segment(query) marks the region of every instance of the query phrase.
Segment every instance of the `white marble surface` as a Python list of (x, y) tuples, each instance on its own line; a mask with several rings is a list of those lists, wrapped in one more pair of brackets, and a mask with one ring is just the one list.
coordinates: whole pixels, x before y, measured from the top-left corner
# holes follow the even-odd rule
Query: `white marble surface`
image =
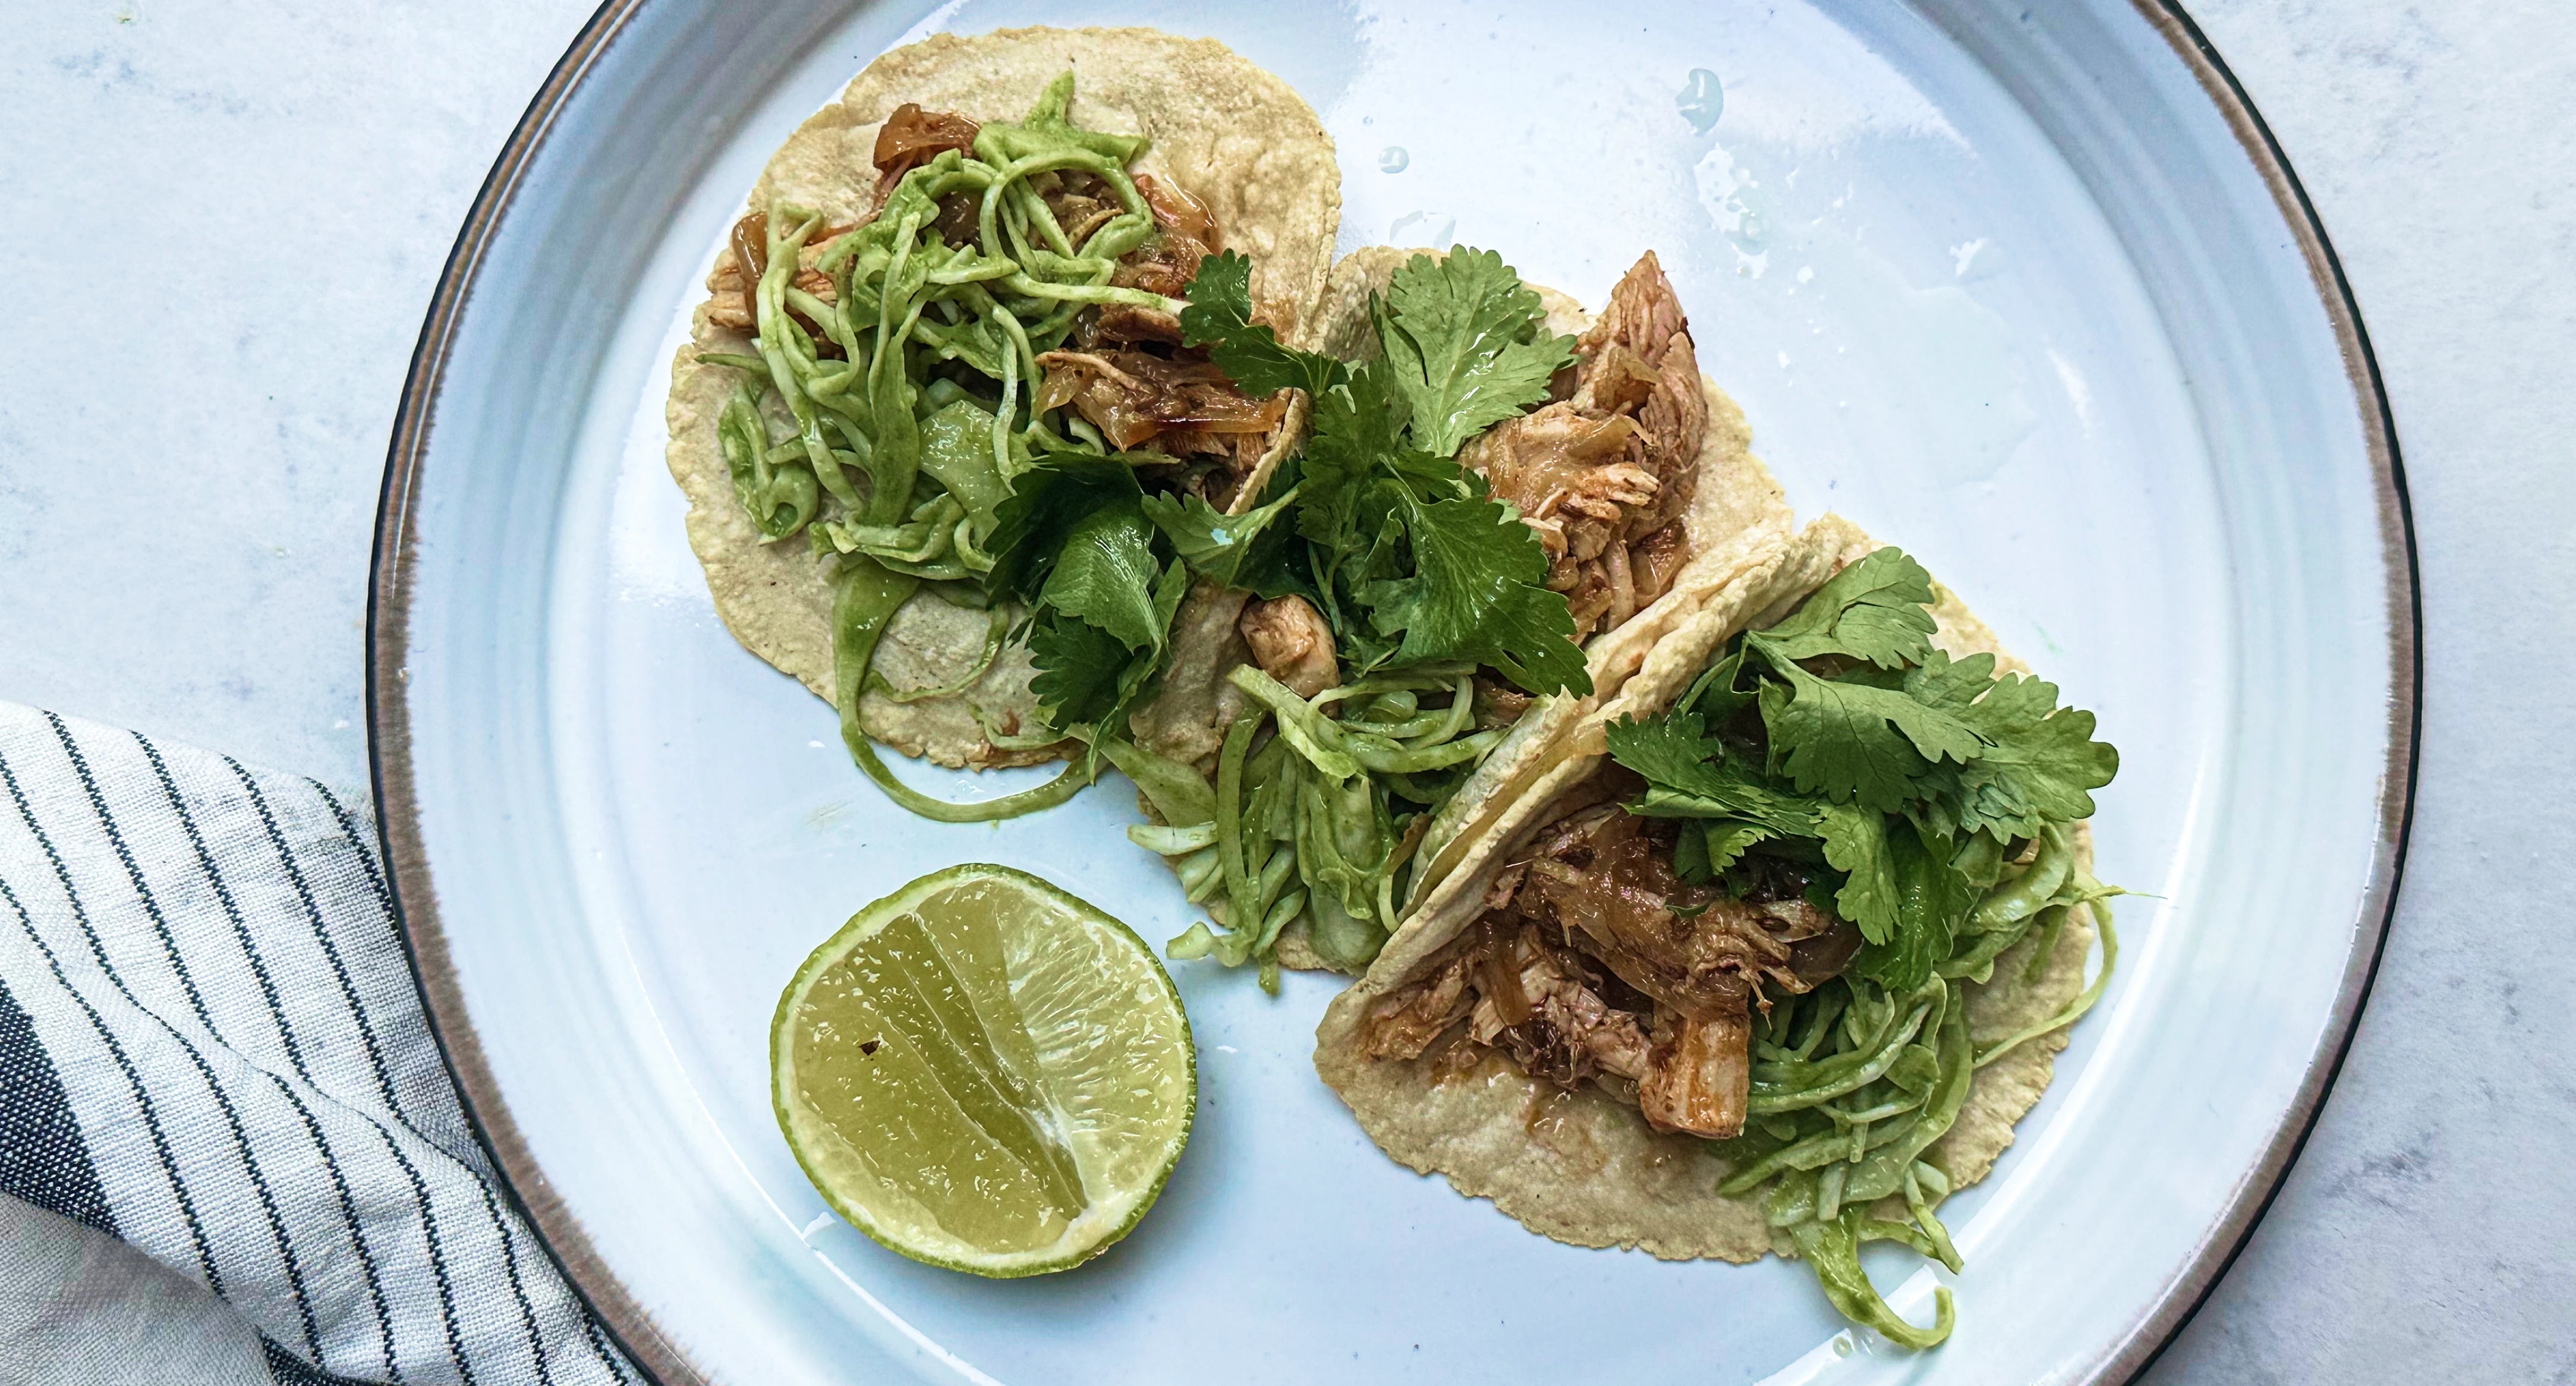
[[(2565, 1019), (2576, 1010), (2576, 947), (2565, 894), (2543, 877), (2576, 854), (2576, 624), (2562, 591), (2576, 582), (2576, 39), (2567, 0), (2200, 0), (2195, 14), (2270, 121), (2325, 218), (2368, 319), (2405, 449), (2422, 558), (2426, 677), (2421, 792), (2400, 914), (2357, 1042), (2311, 1143), (2245, 1253), (2149, 1379), (2265, 1382), (2576, 1381), (2576, 1188), (2556, 1161), (2576, 1145), (2576, 1074)], [(302, 0), (234, 11), (164, 0), (0, 0), (0, 278), (17, 313), (0, 314), (0, 696), (149, 730), (349, 785), (365, 781), (362, 630), (371, 527), (387, 432), (422, 312), (459, 220), (523, 103), (589, 11), (581, 0)], [(115, 1380), (53, 1306), (101, 1304), (211, 1363), (245, 1340), (200, 1293), (15, 1206), (0, 1207), (0, 1378)]]

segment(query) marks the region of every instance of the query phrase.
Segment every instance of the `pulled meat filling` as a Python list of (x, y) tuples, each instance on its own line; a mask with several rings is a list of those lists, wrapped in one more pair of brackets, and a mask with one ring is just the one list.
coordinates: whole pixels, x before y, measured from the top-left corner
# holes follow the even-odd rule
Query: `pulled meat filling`
[(1273, 599), (1254, 599), (1247, 603), (1238, 621), (1238, 629), (1261, 669), (1305, 700), (1341, 683), (1331, 627), (1309, 601), (1293, 592)]
[(1648, 251), (1613, 290), (1608, 307), (1577, 342), (1577, 362), (1558, 379), (1554, 403), (1501, 424), (1470, 444), (1462, 455), (1537, 533), (1550, 558), (1549, 586), (1567, 595), (1579, 639), (1618, 625), (1663, 594), (1690, 555), (1682, 516), (1694, 494), (1708, 411), (1686, 318), (1655, 256)]
[[(1181, 462), (1217, 464), (1190, 479), (1189, 488), (1222, 505), (1268, 450), (1288, 411), (1285, 397), (1251, 402), (1208, 358), (1204, 349), (1186, 347), (1176, 315), (1136, 305), (1114, 304), (1087, 309), (1075, 324), (1069, 348), (1036, 357), (1046, 376), (1038, 402), (1048, 409), (1069, 405), (1116, 449), (1154, 448)], [(1222, 235), (1209, 208), (1184, 190), (1141, 173), (1133, 178), (1156, 223), (1148, 240), (1118, 260), (1111, 284), (1180, 299), (1207, 256), (1222, 248)], [(904, 175), (950, 149), (970, 153), (980, 127), (970, 117), (905, 103), (879, 129), (872, 152), (880, 208)], [(711, 324), (749, 336), (758, 332), (754, 291), (767, 266), (767, 215), (755, 212), (739, 220), (707, 283)], [(1115, 188), (1092, 172), (1077, 169), (1038, 173), (1029, 182), (1066, 238), (1077, 249), (1123, 209)], [(939, 199), (940, 213), (930, 228), (952, 247), (978, 240), (980, 203), (962, 191)], [(794, 285), (827, 305), (838, 300), (830, 277), (811, 267), (833, 240), (857, 226), (830, 225), (808, 239)], [(843, 355), (817, 324), (791, 309), (825, 358)]]
[[(721, 256), (705, 283), (711, 295), (708, 305), (709, 321), (715, 325), (750, 337), (758, 332), (753, 297), (760, 279), (766, 274), (768, 222), (767, 214), (754, 212), (738, 220), (729, 234), (728, 254)], [(809, 239), (799, 256), (800, 268), (790, 284), (827, 304), (837, 302), (837, 291), (830, 276), (812, 267), (831, 240), (857, 228), (853, 223), (828, 226)], [(819, 326), (791, 307), (790, 312), (816, 340), (818, 354), (834, 359), (842, 355), (839, 347), (825, 336)]]
[(1531, 1077), (1569, 1091), (1589, 1081), (1636, 1105), (1654, 1129), (1722, 1139), (1740, 1134), (1748, 1108), (1753, 1007), (1769, 1011), (1769, 993), (1800, 995), (1838, 974), (1860, 947), (1857, 929), (1808, 903), (1795, 872), (1762, 872), (1741, 900), (1714, 886), (1684, 884), (1670, 869), (1679, 824), (1634, 816), (1612, 803), (1573, 812), (1542, 832), (1528, 856), (1498, 877), (1481, 917), (1413, 981), (1376, 1003), (1362, 1038), (1372, 1058), (1416, 1058), (1452, 1035), (1444, 1064), (1468, 1063), (1499, 1050)]
[(1284, 399), (1247, 400), (1219, 368), (1196, 352), (1162, 356), (1138, 349), (1101, 352), (1054, 351), (1035, 358), (1047, 374), (1039, 399), (1041, 409), (1070, 405), (1113, 446), (1124, 450), (1158, 439), (1162, 450), (1179, 458), (1207, 452), (1230, 456), (1237, 451), (1228, 435), (1267, 436), (1285, 412)]
[[(1176, 459), (1214, 458), (1232, 480), (1251, 472), (1285, 415), (1286, 400), (1249, 401), (1200, 348), (1187, 347), (1176, 315), (1125, 303), (1088, 309), (1076, 324), (1071, 348), (1038, 357), (1048, 376), (1041, 402), (1047, 408), (1069, 404), (1114, 447), (1127, 450), (1149, 444)], [(1186, 192), (1141, 173), (1133, 179), (1154, 217), (1154, 234), (1120, 259), (1110, 284), (1174, 299), (1183, 297), (1206, 257), (1222, 247), (1210, 209)], [(1074, 171), (1032, 180), (1075, 245), (1121, 210), (1113, 189), (1090, 173)]]

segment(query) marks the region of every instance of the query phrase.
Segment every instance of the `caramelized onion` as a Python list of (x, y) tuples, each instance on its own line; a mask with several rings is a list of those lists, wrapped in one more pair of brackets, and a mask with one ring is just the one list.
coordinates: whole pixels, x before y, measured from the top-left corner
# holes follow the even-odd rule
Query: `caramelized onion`
[(1176, 186), (1166, 186), (1149, 174), (1137, 173), (1133, 181), (1151, 209), (1156, 220), (1167, 233), (1186, 238), (1203, 248), (1203, 253), (1212, 253), (1222, 249), (1218, 230), (1211, 213), (1204, 203)]
[(1498, 928), (1488, 925), (1484, 943), (1477, 951), (1479, 971), (1477, 979), (1485, 996), (1492, 1001), (1498, 1016), (1506, 1026), (1518, 1026), (1527, 1022), (1532, 1016), (1531, 1002), (1522, 985), (1517, 955), (1512, 940)]
[(1116, 447), (1130, 448), (1165, 434), (1262, 434), (1275, 428), (1285, 408), (1284, 396), (1258, 402), (1247, 400), (1219, 368), (1207, 361), (1160, 357), (1140, 351), (1078, 352), (1056, 351), (1036, 358), (1046, 374), (1039, 400), (1041, 410), (1070, 405)]
[(954, 112), (926, 112), (916, 103), (904, 103), (880, 127), (871, 159), (880, 173), (878, 199), (880, 203), (906, 172), (948, 150), (970, 151), (979, 129), (975, 121)]
[(1687, 563), (1690, 555), (1685, 527), (1677, 521), (1667, 524), (1629, 546), (1629, 563), (1636, 601), (1641, 608), (1652, 603), (1669, 590), (1674, 578)]
[[(769, 219), (764, 213), (751, 213), (736, 221), (727, 238), (734, 258), (730, 265), (721, 262), (707, 282), (712, 295), (708, 309), (711, 323), (752, 336), (758, 332), (756, 301), (759, 282), (766, 274)], [(837, 290), (831, 277), (811, 267), (810, 262), (794, 276), (794, 286), (825, 303), (835, 303)], [(843, 351), (816, 323), (791, 306), (788, 314), (814, 338), (817, 354), (827, 358), (839, 358)], [(844, 224), (826, 227), (808, 239), (806, 248), (809, 255), (856, 227)]]
[(767, 263), (766, 243), (768, 220), (766, 213), (754, 212), (739, 219), (731, 229), (731, 245), (742, 273), (746, 294), (765, 275)]

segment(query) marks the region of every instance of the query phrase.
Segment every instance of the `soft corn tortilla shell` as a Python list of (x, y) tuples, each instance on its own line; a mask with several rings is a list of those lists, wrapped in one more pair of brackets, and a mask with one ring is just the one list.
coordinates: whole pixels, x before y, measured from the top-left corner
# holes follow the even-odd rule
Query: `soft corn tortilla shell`
[[(810, 118), (774, 155), (749, 198), (755, 210), (781, 198), (843, 222), (863, 219), (874, 205), (873, 144), (881, 122), (905, 101), (984, 119), (1019, 118), (1068, 66), (1077, 73), (1073, 117), (1089, 129), (1148, 135), (1154, 142), (1134, 167), (1200, 198), (1212, 211), (1227, 247), (1252, 256), (1257, 311), (1298, 341), (1317, 311), (1339, 222), (1338, 170), (1331, 141), (1308, 104), (1283, 82), (1212, 40), (1184, 40), (1153, 29), (1029, 29), (964, 38), (943, 34), (883, 55), (858, 76), (838, 101)], [(751, 352), (746, 338), (711, 325), (700, 308), (690, 344), (677, 355), (667, 409), (669, 466), (691, 503), (686, 527), (723, 620), (744, 646), (828, 700), (834, 696), (830, 583), (803, 538), (765, 546), (733, 496), (713, 425), (739, 373), (696, 361), (699, 351)], [(1012, 735), (1038, 720), (1026, 654), (1015, 647), (963, 693), (902, 704), (875, 692), (861, 698), (860, 719), (872, 738), (944, 765), (982, 768), (1052, 759), (1051, 751), (1003, 750), (990, 744), (974, 715), (979, 706), (996, 731)], [(895, 688), (941, 687), (963, 677), (984, 648), (987, 618), (923, 593), (890, 620), (872, 667)], [(1298, 407), (1247, 492), (1291, 447), (1304, 417)]]
[[(1558, 764), (1471, 860), (1389, 944), (1365, 979), (1332, 1002), (1318, 1031), (1317, 1068), (1381, 1148), (1411, 1169), (1445, 1174), (1462, 1195), (1485, 1198), (1535, 1232), (1576, 1245), (1637, 1247), (1663, 1259), (1753, 1260), (1776, 1247), (1756, 1197), (1723, 1199), (1714, 1192), (1727, 1167), (1703, 1141), (1654, 1133), (1636, 1111), (1591, 1088), (1566, 1095), (1529, 1080), (1497, 1057), (1444, 1084), (1423, 1061), (1372, 1061), (1361, 1056), (1358, 1037), (1368, 1009), (1471, 923), (1502, 852), (1554, 817), (1548, 811), (1601, 767), (1596, 751)], [(1668, 705), (1713, 650), (1737, 629), (1774, 620), (1839, 566), (1873, 546), (1857, 528), (1830, 514), (1809, 528), (1786, 563), (1737, 585), (1651, 655), (1646, 670), (1577, 732), (1577, 745), (1613, 717)], [(2032, 1039), (1977, 1073), (1958, 1120), (1930, 1151), (1958, 1187), (1983, 1179), (2049, 1081), (2066, 1037), (2062, 1031)], [(2056, 1014), (2080, 991), (2093, 932), (2088, 913), (2077, 911), (2036, 984), (2017, 985), (2038, 943), (2035, 936), (2002, 954), (1987, 985), (1966, 985), (1971, 1033), (1983, 1042)], [(1944, 589), (1933, 611), (1941, 626), (1934, 642), (1954, 656), (1991, 650), (2007, 668), (2023, 667), (1998, 647), (1992, 632)], [(2079, 860), (2090, 862), (2090, 835), (2078, 826)]]
[[(1501, 806), (1518, 800), (1549, 762), (1568, 731), (1617, 695), (1649, 660), (1649, 652), (1720, 595), (1781, 564), (1791, 545), (1792, 514), (1776, 481), (1750, 450), (1750, 432), (1741, 409), (1714, 382), (1702, 377), (1709, 417), (1692, 505), (1684, 515), (1693, 553), (1666, 593), (1615, 629), (1597, 634), (1584, 646), (1594, 689), (1590, 695), (1555, 694), (1533, 705), (1435, 818), (1418, 850), (1427, 867), (1417, 874), (1407, 912), (1414, 911)], [(1318, 335), (1322, 350), (1353, 360), (1372, 347), (1368, 309), (1372, 294), (1383, 295), (1395, 271), (1416, 255), (1444, 258), (1438, 250), (1367, 247), (1341, 259), (1328, 281)], [(1580, 335), (1594, 317), (1564, 293), (1534, 284), (1554, 333)], [(1285, 966), (1316, 969), (1327, 965), (1311, 950), (1301, 921), (1282, 932), (1277, 954)]]

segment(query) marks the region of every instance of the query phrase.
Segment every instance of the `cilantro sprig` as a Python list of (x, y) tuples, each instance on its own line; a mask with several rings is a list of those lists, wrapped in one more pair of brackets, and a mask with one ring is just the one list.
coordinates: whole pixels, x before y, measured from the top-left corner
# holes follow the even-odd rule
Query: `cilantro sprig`
[(1066, 732), (1086, 731), (1098, 757), (1103, 738), (1125, 736), (1125, 714), (1143, 700), (1168, 654), (1171, 622), (1188, 584), (1188, 569), (1148, 515), (1149, 503), (1129, 462), (1120, 458), (1059, 454), (1043, 458), (1014, 481), (1013, 493), (999, 504), (990, 548), (996, 559), (992, 585), (1030, 608), (1022, 634), (1037, 672), (1030, 686), (1051, 726)]
[(1458, 249), (1440, 261), (1417, 255), (1393, 275), (1387, 300), (1376, 311), (1378, 334), (1397, 385), (1409, 402), (1416, 444), (1434, 456), (1452, 457), (1467, 440), (1545, 399), (1551, 376), (1573, 362), (1575, 338), (1544, 333), (1545, 310), (1538, 297), (1494, 251)]
[(1227, 516), (1196, 495), (1145, 491), (1131, 458), (1058, 452), (1035, 456), (994, 511), (988, 590), (1028, 606), (1020, 634), (1037, 672), (1031, 686), (1051, 726), (1100, 744), (1126, 736), (1125, 717), (1151, 692), (1169, 652), (1171, 621), (1192, 574), (1264, 597), (1306, 594), (1326, 612), (1351, 677), (1461, 664), (1488, 666), (1532, 693), (1590, 689), (1566, 600), (1545, 587), (1547, 560), (1536, 539), (1453, 457), (1466, 438), (1544, 398), (1549, 376), (1570, 358), (1571, 338), (1546, 338), (1538, 298), (1492, 253), (1463, 251), (1438, 266), (1421, 256), (1397, 275), (1387, 300), (1372, 307), (1387, 350), (1359, 365), (1289, 347), (1252, 315), (1249, 259), (1227, 252), (1204, 260), (1179, 318), (1185, 335), (1252, 397), (1294, 388), (1311, 396), (1315, 426), (1302, 460), (1286, 468), (1260, 507)]
[(2094, 813), (2091, 791), (2109, 783), (2118, 769), (2117, 751), (2094, 738), (2094, 714), (2057, 705), (2058, 688), (2034, 677), (1997, 673), (1990, 653), (1955, 660), (1932, 646), (1934, 587), (1921, 565), (1896, 548), (1883, 548), (1846, 567), (1779, 624), (1738, 635), (1677, 704), (1656, 718), (1621, 720), (1607, 729), (1610, 754), (1648, 782), (1635, 813), (1692, 820), (1675, 865), (1687, 880), (1722, 879), (1747, 852), (1777, 849), (1822, 856), (1835, 910), (1864, 934), (1861, 973), (1898, 990), (1922, 984), (1945, 959), (2004, 863), (2020, 845)]
[(1469, 437), (1544, 400), (1550, 377), (1572, 358), (1572, 338), (1546, 336), (1539, 299), (1496, 254), (1458, 249), (1441, 262), (1419, 255), (1395, 274), (1386, 297), (1371, 306), (1381, 354), (1356, 364), (1286, 347), (1269, 327), (1251, 321), (1248, 261), (1232, 252), (1208, 258), (1190, 288), (1181, 327), (1250, 395), (1297, 387), (1311, 396), (1313, 428), (1302, 459), (1278, 478), (1270, 506), (1289, 506), (1302, 551), (1286, 544), (1258, 553), (1251, 526), (1238, 544), (1207, 517), (1166, 507), (1155, 516), (1196, 572), (1269, 595), (1296, 590), (1314, 599), (1332, 626), (1338, 652), (1352, 676), (1461, 662), (1489, 667), (1530, 693), (1589, 692), (1591, 686), (1565, 597), (1546, 588), (1547, 558), (1537, 539), (1454, 456)]

